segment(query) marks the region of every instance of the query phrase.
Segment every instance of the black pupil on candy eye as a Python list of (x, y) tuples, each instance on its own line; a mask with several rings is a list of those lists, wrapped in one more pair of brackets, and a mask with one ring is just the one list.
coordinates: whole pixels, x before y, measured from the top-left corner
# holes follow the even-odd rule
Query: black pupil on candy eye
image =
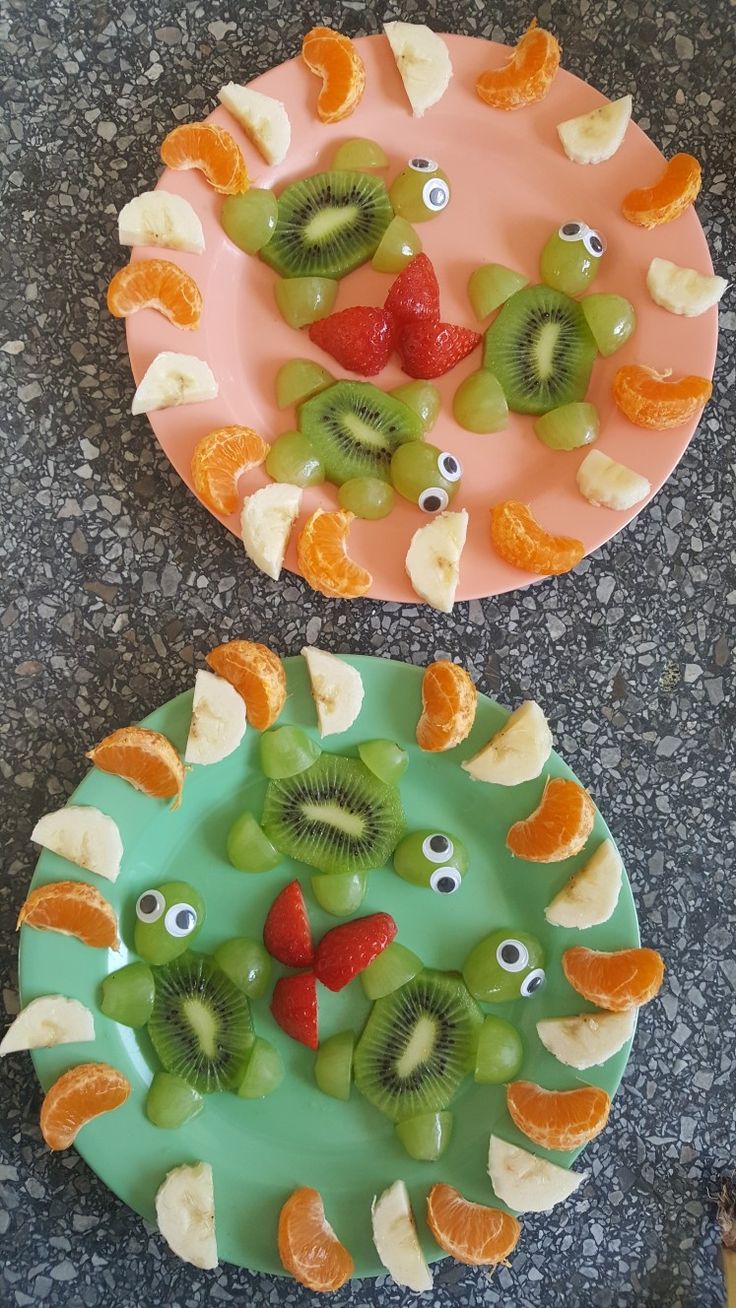
[(576, 235), (580, 231), (580, 227), (578, 223), (567, 223), (563, 225), (562, 231), (565, 235), (572, 236)]
[(441, 502), (438, 496), (434, 495), (425, 496), (422, 506), (426, 511), (433, 512), (441, 507)]
[(603, 249), (603, 245), (602, 242), (598, 236), (593, 235), (591, 238), (591, 246), (595, 253), (602, 253)]
[(456, 473), (458, 469), (457, 461), (451, 456), (445, 455), (441, 461), (441, 467), (444, 472), (450, 475), (452, 475)]
[(531, 993), (539, 988), (542, 983), (542, 979), (539, 975), (530, 979), (526, 987), (527, 993)]
[(430, 838), (429, 844), (431, 849), (434, 853), (443, 853), (449, 848), (449, 842), (445, 836), (440, 835), (436, 835)]
[(444, 894), (453, 892), (456, 887), (456, 883), (454, 879), (448, 876), (443, 876), (438, 879), (436, 883), (436, 888), (439, 892)]
[(139, 901), (139, 908), (140, 912), (146, 915), (150, 914), (156, 910), (158, 901), (153, 894), (144, 894)]
[(412, 161), (413, 165), (418, 169), (422, 169), (426, 170), (429, 169), (430, 165), (429, 161), (427, 159), (419, 157), (415, 157)]
[(188, 930), (193, 926), (195, 918), (193, 911), (189, 909), (185, 909), (178, 912), (175, 919), (176, 925), (180, 930)]
[(430, 191), (430, 202), (435, 205), (441, 205), (445, 199), (445, 193), (443, 189), (437, 186)]
[(519, 951), (517, 947), (513, 945), (504, 945), (501, 951), (501, 956), (504, 962), (511, 964), (518, 962), (519, 958)]

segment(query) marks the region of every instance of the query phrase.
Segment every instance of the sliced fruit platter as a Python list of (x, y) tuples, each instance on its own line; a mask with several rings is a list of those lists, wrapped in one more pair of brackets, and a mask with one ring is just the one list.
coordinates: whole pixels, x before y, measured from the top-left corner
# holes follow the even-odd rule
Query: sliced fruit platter
[(318, 1292), (387, 1269), (398, 1283), (418, 1292), (432, 1287), (432, 1261), (448, 1253), (464, 1264), (491, 1266), (508, 1258), (523, 1234), (523, 1213), (551, 1210), (586, 1182), (575, 1155), (604, 1128), (627, 1059), (640, 1006), (657, 996), (665, 968), (658, 952), (641, 946), (630, 888), (615, 842), (589, 794), (555, 753), (548, 717), (534, 700), (507, 711), (480, 694), (464, 668), (442, 659), (422, 669), (375, 658), (338, 656), (310, 646), (287, 660), (257, 641), (233, 640), (210, 651), (193, 687), (137, 725), (118, 728), (88, 751), (93, 768), (65, 807), (40, 818), (31, 836), (44, 849), (19, 917), (21, 1010), (0, 1045), (0, 1055), (31, 1053), (44, 1091), (40, 1131), (52, 1150), (75, 1146), (108, 1186), (157, 1226), (174, 1254), (208, 1269), (222, 1259), (257, 1270), (284, 1271)]
[(327, 597), (418, 600), (448, 612), (455, 600), (494, 594), (573, 567), (642, 508), (676, 465), (709, 398), (723, 278), (715, 276), (693, 204), (701, 187), (701, 165), (684, 148), (666, 161), (632, 120), (636, 94), (609, 101), (561, 68), (555, 35), (532, 23), (512, 50), (475, 38), (439, 36), (420, 24), (393, 22), (378, 36), (353, 41), (337, 31), (315, 27), (304, 38), (301, 55), (248, 85), (231, 82), (219, 89), (220, 106), (202, 123), (182, 123), (163, 135), (161, 157), (167, 168), (156, 189), (128, 199), (119, 212), (118, 239), (133, 253), (109, 284), (108, 307), (125, 320), (136, 387), (132, 413), (147, 414), (168, 457), (205, 506), (240, 536), (250, 563), (276, 581), (287, 566)]

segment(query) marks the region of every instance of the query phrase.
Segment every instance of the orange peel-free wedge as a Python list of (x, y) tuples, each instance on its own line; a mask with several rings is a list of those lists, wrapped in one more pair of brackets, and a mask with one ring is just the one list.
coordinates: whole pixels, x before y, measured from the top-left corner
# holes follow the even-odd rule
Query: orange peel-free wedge
[(79, 1130), (90, 1120), (123, 1104), (131, 1092), (130, 1082), (118, 1070), (105, 1063), (87, 1063), (73, 1067), (57, 1079), (47, 1092), (41, 1108), (40, 1125), (43, 1137), (50, 1150), (63, 1150), (73, 1143)]
[(107, 736), (97, 745), (87, 752), (87, 756), (99, 770), (118, 776), (148, 796), (156, 798), (173, 798), (175, 808), (180, 804), (184, 777), (184, 766), (175, 748), (165, 736), (148, 728), (132, 726), (118, 729)]
[(712, 395), (712, 383), (706, 378), (689, 375), (678, 379), (658, 372), (643, 365), (631, 364), (619, 368), (613, 379), (612, 394), (617, 407), (635, 425), (652, 430), (666, 430), (680, 425), (694, 418), (703, 408)]
[(493, 507), (491, 514), (491, 538), (496, 551), (504, 561), (517, 568), (539, 575), (554, 575), (563, 573), (578, 565), (584, 554), (584, 544), (575, 538), (553, 535), (542, 528), (529, 506), (517, 501), (505, 501)]
[(502, 1210), (466, 1200), (455, 1188), (443, 1183), (437, 1183), (432, 1186), (427, 1198), (427, 1224), (440, 1248), (459, 1262), (471, 1266), (494, 1266), (505, 1261), (518, 1242), (522, 1228), (517, 1219)]
[(667, 162), (663, 172), (651, 187), (632, 190), (625, 197), (622, 204), (623, 216), (631, 222), (645, 228), (652, 228), (678, 218), (696, 199), (702, 184), (702, 171), (698, 160), (686, 153), (677, 153)]
[(551, 33), (539, 27), (534, 19), (513, 50), (506, 64), (500, 68), (488, 70), (480, 75), (476, 83), (476, 92), (485, 103), (502, 110), (515, 110), (540, 100), (548, 93), (560, 65), (561, 51), (559, 43)]
[(167, 260), (139, 260), (120, 269), (110, 281), (107, 293), (107, 308), (114, 317), (124, 318), (141, 309), (150, 308), (157, 310), (175, 326), (190, 330), (198, 327), (203, 307), (202, 295), (194, 279), (176, 264)]
[(660, 990), (664, 978), (665, 962), (658, 952), (649, 948), (634, 948), (611, 952), (597, 951), (577, 945), (565, 951), (562, 958), (563, 971), (570, 985), (589, 1002), (606, 1011), (619, 1012), (639, 1007), (653, 999)]
[(278, 1246), (280, 1259), (285, 1269), (301, 1284), (312, 1290), (325, 1293), (337, 1290), (349, 1280), (354, 1269), (353, 1259), (326, 1220), (322, 1198), (316, 1190), (303, 1186), (293, 1192), (280, 1211), (278, 1225)]
[(347, 541), (350, 525), (355, 515), (345, 510), (327, 511), (318, 508), (307, 521), (299, 536), (297, 544), (297, 558), (299, 569), (306, 583), (325, 597), (351, 599), (361, 597), (367, 593), (373, 581), (372, 574), (351, 560), (347, 554)]
[(515, 1081), (506, 1085), (506, 1100), (509, 1113), (516, 1127), (536, 1144), (545, 1149), (566, 1151), (578, 1148), (594, 1138), (603, 1130), (608, 1120), (611, 1103), (609, 1095), (599, 1087), (589, 1086), (560, 1091), (552, 1091), (530, 1081)]
[(195, 491), (206, 505), (216, 512), (227, 515), (236, 511), (238, 504), (237, 483), (242, 474), (263, 463), (270, 448), (254, 430), (239, 426), (227, 426), (210, 432), (197, 443), (192, 457), (191, 472)]
[(417, 744), (426, 752), (439, 752), (453, 748), (465, 739), (473, 726), (477, 704), (477, 690), (468, 672), (463, 668), (448, 660), (439, 660), (429, 665), (425, 670), (422, 681), (422, 713), (416, 728)]
[(29, 893), (19, 912), (16, 929), (25, 925), (41, 930), (49, 930), (72, 936), (91, 948), (118, 949), (117, 919), (114, 909), (95, 887), (76, 881), (61, 881), (38, 886)]
[(177, 125), (164, 139), (160, 151), (162, 160), (167, 167), (178, 170), (199, 169), (213, 188), (221, 194), (229, 195), (244, 193), (250, 185), (244, 157), (232, 135), (224, 129), (210, 123), (193, 123)]
[(302, 57), (308, 68), (323, 80), (317, 104), (318, 116), (323, 123), (334, 123), (340, 121), (351, 114), (361, 99), (365, 84), (365, 71), (363, 63), (352, 41), (341, 33), (325, 27), (314, 27), (304, 38), (302, 46)]
[(595, 806), (587, 791), (574, 780), (563, 778), (552, 778), (547, 781), (539, 804), (529, 817), (512, 825), (507, 833), (506, 846), (514, 855), (530, 862), (548, 863), (561, 861), (578, 853), (583, 849), (592, 830), (595, 818)]
[(248, 721), (258, 731), (267, 730), (275, 722), (283, 708), (287, 697), (286, 675), (283, 663), (277, 654), (265, 645), (245, 640), (234, 640), (220, 645), (207, 654), (206, 661), (215, 672), (233, 685), (245, 702)]

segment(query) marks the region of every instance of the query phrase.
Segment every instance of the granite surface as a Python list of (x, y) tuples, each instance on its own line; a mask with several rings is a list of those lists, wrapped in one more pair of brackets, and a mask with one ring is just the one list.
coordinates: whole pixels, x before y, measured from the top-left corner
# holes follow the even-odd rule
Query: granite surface
[[(484, 690), (511, 704), (534, 692), (549, 706), (558, 747), (593, 791), (615, 828), (632, 877), (645, 940), (662, 948), (669, 968), (662, 1000), (646, 1010), (610, 1128), (585, 1154), (592, 1178), (554, 1217), (530, 1218), (513, 1265), (490, 1278), (447, 1261), (439, 1266), (432, 1308), (472, 1308), (476, 1305), (708, 1308), (722, 1303), (712, 1198), (719, 1176), (734, 1162), (734, 1030), (736, 1026), (736, 914), (733, 888), (734, 644), (734, 491), (727, 452), (734, 425), (734, 300), (724, 301), (715, 394), (698, 434), (669, 483), (629, 529), (568, 576), (515, 595), (458, 606), (452, 622), (423, 608), (323, 602), (295, 579), (279, 588), (245, 569), (240, 547), (189, 495), (142, 424), (128, 418), (130, 379), (122, 331), (101, 309), (104, 287), (121, 258), (109, 232), (119, 204), (154, 181), (162, 120), (200, 117), (223, 80), (248, 78), (297, 51), (306, 20), (295, 5), (263, 4), (6, 0), (0, 11), (2, 213), (0, 366), (3, 434), (0, 770), (3, 789), (3, 872), (0, 884), (0, 939), (4, 1014), (17, 1010), (14, 921), (35, 861), (27, 836), (38, 814), (64, 801), (84, 773), (83, 750), (112, 727), (138, 718), (191, 683), (193, 665), (213, 643), (249, 631), (289, 653), (310, 642), (419, 662), (443, 655), (464, 659)], [(49, 1154), (38, 1135), (39, 1090), (26, 1057), (13, 1057), (0, 1067), (2, 1128), (0, 1175), (1, 1303), (66, 1308), (146, 1308), (150, 1305), (317, 1303), (294, 1284), (226, 1267), (206, 1276), (174, 1260), (156, 1234), (106, 1190), (75, 1153)], [(689, 148), (703, 161), (705, 182), (698, 208), (720, 272), (733, 278), (733, 9), (725, 1), (542, 3), (536, 12), (563, 40), (566, 66), (613, 96), (635, 88), (639, 121), (662, 149)], [(510, 0), (484, 8), (468, 0), (372, 10), (360, 0), (325, 0), (309, 17), (355, 34), (376, 31), (384, 17), (426, 18), (436, 27), (514, 41), (524, 17)], [(387, 1308), (406, 1298), (383, 1280), (338, 1293), (335, 1304)]]

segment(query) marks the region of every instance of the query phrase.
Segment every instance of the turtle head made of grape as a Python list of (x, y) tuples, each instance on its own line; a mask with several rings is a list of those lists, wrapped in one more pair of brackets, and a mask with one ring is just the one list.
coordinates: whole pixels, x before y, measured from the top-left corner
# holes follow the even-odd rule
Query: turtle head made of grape
[(409, 159), (390, 187), (389, 195), (395, 214), (413, 223), (431, 220), (447, 208), (451, 195), (449, 179), (435, 159), (417, 155)]
[(170, 881), (144, 891), (136, 901), (136, 919), (134, 935), (135, 951), (148, 963), (159, 965), (171, 962), (190, 947), (202, 927), (205, 916), (205, 907), (201, 895), (194, 887), (184, 881)]
[(531, 999), (540, 991), (546, 979), (544, 967), (545, 959), (543, 947), (537, 938), (529, 933), (511, 928), (500, 928), (485, 937), (475, 945), (466, 958), (463, 967), (463, 978), (470, 993), (476, 1001), (489, 1004), (502, 1003), (520, 998)]
[(466, 847), (458, 837), (444, 831), (425, 829), (405, 835), (394, 851), (393, 861), (394, 869), (401, 878), (414, 885), (427, 888), (441, 895), (453, 894), (460, 888), (463, 877), (469, 868), (469, 857)]

